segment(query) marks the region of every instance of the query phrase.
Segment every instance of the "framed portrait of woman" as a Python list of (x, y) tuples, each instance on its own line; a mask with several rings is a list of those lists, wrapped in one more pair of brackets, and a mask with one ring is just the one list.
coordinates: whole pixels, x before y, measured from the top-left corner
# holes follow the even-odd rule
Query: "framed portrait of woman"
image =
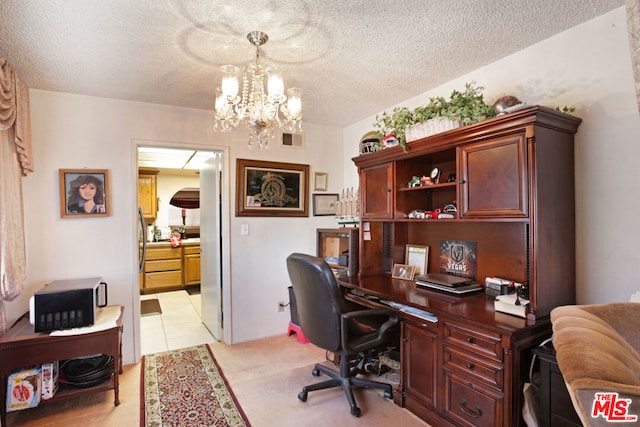
[(60, 196), (60, 213), (62, 218), (93, 217), (110, 216), (110, 194), (109, 171), (105, 169), (60, 169), (59, 174)]

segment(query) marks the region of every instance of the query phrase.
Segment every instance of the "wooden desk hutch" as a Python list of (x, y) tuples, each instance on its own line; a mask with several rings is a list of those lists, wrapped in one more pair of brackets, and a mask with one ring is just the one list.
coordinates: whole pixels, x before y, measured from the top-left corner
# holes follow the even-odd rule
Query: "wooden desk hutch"
[[(349, 292), (351, 288), (428, 311), (438, 316), (436, 324), (402, 313), (401, 344), (401, 381), (394, 395), (395, 402), (435, 425), (482, 426), (521, 426), (522, 387), (527, 375), (531, 349), (552, 333), (548, 314), (555, 306), (575, 303), (574, 160), (574, 137), (581, 119), (540, 106), (531, 106), (522, 110), (409, 143), (406, 152), (399, 146), (353, 158), (360, 176), (362, 230), (370, 234), (361, 233), (359, 245), (359, 273), (357, 277), (339, 279), (349, 298), (369, 306), (377, 304)], [(476, 241), (477, 250), (477, 281), (483, 283), (486, 276), (498, 276), (529, 284), (530, 313), (527, 319), (494, 312), (492, 298), (482, 293), (460, 296), (420, 288), (410, 282), (392, 279), (390, 273), (394, 263), (404, 263), (405, 244), (430, 246), (429, 272), (439, 272), (440, 240)], [(431, 211), (454, 201), (458, 209), (455, 219), (408, 219), (407, 214), (415, 209)], [(413, 188), (406, 187), (413, 176), (428, 175), (435, 166), (442, 170), (440, 184)]]

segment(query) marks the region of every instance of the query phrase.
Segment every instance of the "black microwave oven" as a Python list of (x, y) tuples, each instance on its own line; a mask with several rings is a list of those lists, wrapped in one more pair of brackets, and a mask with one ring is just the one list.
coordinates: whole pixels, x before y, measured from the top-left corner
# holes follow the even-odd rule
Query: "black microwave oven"
[(30, 300), (30, 321), (34, 326), (35, 332), (49, 332), (55, 330), (62, 330), (94, 325), (96, 318), (96, 308), (107, 306), (107, 283), (103, 281), (101, 277), (52, 281), (36, 292)]

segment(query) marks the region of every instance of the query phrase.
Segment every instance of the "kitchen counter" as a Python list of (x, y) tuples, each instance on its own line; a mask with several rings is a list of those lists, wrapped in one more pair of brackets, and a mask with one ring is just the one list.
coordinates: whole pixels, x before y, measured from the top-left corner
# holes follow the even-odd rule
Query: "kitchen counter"
[[(181, 246), (193, 246), (200, 245), (200, 238), (187, 238), (189, 239), (185, 239), (181, 240)], [(168, 239), (167, 241), (153, 242), (147, 242), (147, 247), (171, 247), (171, 243)]]

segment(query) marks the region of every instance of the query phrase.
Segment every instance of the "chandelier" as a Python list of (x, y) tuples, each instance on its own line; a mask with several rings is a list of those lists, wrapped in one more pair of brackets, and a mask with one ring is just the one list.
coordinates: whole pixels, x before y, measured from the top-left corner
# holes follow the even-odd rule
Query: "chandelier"
[(252, 31), (246, 36), (250, 43), (256, 47), (256, 58), (255, 63), (246, 65), (242, 79), (242, 91), (239, 95), (239, 67), (232, 65), (225, 65), (221, 67), (222, 75), (221, 87), (216, 88), (214, 130), (225, 132), (235, 130), (239, 125), (244, 124), (250, 129), (250, 135), (248, 145), (250, 149), (257, 147), (264, 149), (268, 148), (269, 140), (275, 137), (274, 127), (279, 127), (282, 131), (292, 133), (301, 130), (302, 107), (301, 96), (302, 90), (298, 88), (289, 88), (285, 93), (283, 80), (276, 66), (265, 66), (260, 60), (260, 47), (267, 42), (268, 38), (267, 34), (259, 31)]

